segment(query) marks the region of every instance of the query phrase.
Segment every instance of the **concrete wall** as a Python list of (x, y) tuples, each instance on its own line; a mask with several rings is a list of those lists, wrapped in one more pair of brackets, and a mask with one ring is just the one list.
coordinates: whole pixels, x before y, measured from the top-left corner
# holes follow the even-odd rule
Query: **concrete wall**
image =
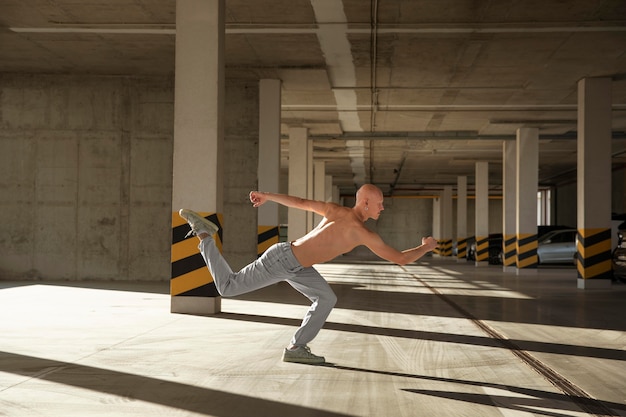
[(432, 200), (427, 198), (386, 198), (384, 202), (385, 209), (376, 223), (376, 228), (383, 240), (397, 249), (402, 250), (420, 245), (422, 237), (430, 236), (433, 232), (433, 219)]
[(555, 207), (555, 216), (552, 223), (555, 225), (564, 225), (573, 227), (577, 227), (577, 186), (575, 182), (555, 188), (552, 200)]
[(20, 75), (1, 74), (0, 79), (0, 203), (2, 214), (0, 225), (0, 278), (22, 277), (48, 279), (112, 279), (169, 280), (173, 113), (173, 84), (171, 79), (156, 78)]
[[(173, 80), (168, 78), (149, 78), (82, 76), (12, 75), (2, 74), (0, 78), (0, 205), (3, 215), (0, 224), (0, 278), (61, 279), (170, 280), (170, 270), (173, 115)], [(245, 265), (256, 256), (256, 232), (257, 212), (248, 202), (248, 192), (256, 188), (258, 151), (258, 81), (228, 80), (225, 121), (224, 255), (235, 269)], [(202, 182), (199, 178), (197, 191), (202, 192)]]

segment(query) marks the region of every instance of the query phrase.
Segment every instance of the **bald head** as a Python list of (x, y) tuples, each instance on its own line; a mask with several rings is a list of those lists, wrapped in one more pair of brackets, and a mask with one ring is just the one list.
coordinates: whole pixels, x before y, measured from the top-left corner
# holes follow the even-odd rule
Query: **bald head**
[(362, 200), (369, 199), (375, 197), (382, 197), (382, 192), (377, 186), (370, 184), (365, 184), (359, 188), (356, 194), (357, 203)]

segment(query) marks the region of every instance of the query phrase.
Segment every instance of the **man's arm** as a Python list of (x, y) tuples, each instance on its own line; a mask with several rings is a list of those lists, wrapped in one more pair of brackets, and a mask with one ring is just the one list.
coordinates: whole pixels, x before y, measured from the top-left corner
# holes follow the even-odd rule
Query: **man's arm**
[(431, 237), (422, 238), (422, 244), (413, 248), (402, 251), (400, 251), (386, 244), (378, 234), (368, 231), (365, 240), (363, 244), (369, 248), (373, 252), (380, 257), (391, 262), (401, 265), (405, 265), (414, 262), (419, 259), (427, 253), (433, 250), (437, 245), (437, 241)]
[(313, 212), (325, 216), (333, 203), (327, 203), (322, 201), (310, 200), (284, 194), (278, 194), (256, 191), (252, 191), (250, 194), (250, 200), (253, 204), (253, 207), (258, 207), (264, 204), (268, 201), (272, 201), (285, 206)]

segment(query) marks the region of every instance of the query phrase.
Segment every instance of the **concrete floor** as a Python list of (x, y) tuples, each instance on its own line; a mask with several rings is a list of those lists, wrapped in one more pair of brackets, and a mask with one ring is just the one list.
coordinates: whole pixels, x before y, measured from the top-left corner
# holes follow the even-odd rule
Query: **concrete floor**
[(610, 290), (576, 290), (576, 273), (571, 267), (538, 269), (536, 274), (518, 276), (497, 266), (480, 267), (433, 257), (408, 267), (371, 263), (333, 263), (318, 267), (340, 298), (324, 329), (311, 345), (313, 352), (327, 357), (327, 367), (282, 363), (280, 354), (307, 308), (304, 298), (286, 285), (278, 285), (235, 299), (223, 299), (223, 313), (209, 317), (169, 314), (168, 283), (57, 283), (0, 281), (0, 416), (223, 416), (578, 416), (593, 415), (626, 416), (626, 284), (614, 284)]

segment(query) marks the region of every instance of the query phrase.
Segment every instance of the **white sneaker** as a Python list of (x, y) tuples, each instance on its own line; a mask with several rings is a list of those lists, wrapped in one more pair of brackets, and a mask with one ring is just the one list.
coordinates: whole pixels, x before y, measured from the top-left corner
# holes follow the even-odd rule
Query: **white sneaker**
[(206, 233), (212, 236), (219, 230), (219, 227), (212, 222), (193, 211), (188, 209), (181, 209), (179, 212), (180, 217), (187, 221), (191, 228), (190, 232), (185, 236), (185, 238), (191, 235), (197, 235), (202, 233)]
[(282, 360), (285, 362), (299, 363), (312, 364), (320, 364), (325, 363), (325, 358), (321, 356), (314, 355), (310, 350), (309, 346), (299, 346), (294, 349), (285, 348), (283, 354)]

